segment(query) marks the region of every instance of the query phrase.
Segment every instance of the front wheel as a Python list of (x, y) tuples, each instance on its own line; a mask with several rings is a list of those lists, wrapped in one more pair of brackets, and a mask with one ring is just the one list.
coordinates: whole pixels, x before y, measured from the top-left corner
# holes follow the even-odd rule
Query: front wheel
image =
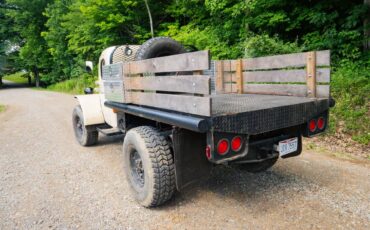
[(72, 116), (72, 121), (76, 140), (83, 146), (90, 146), (96, 144), (98, 140), (98, 131), (94, 130), (95, 131), (88, 130), (84, 124), (83, 113), (81, 107), (79, 105), (74, 108)]
[(134, 128), (127, 132), (124, 140), (123, 147), (124, 163), (126, 175), (138, 203), (145, 207), (154, 207), (162, 204), (171, 198), (175, 190), (175, 173), (173, 157), (170, 150), (170, 143), (157, 129), (147, 126), (142, 126), (140, 127)]

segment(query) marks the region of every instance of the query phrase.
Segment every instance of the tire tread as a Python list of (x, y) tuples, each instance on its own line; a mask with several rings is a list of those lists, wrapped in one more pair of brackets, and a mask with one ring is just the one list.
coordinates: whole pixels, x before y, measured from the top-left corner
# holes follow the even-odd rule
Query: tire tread
[(142, 127), (137, 127), (129, 131), (137, 132), (144, 141), (149, 154), (151, 165), (153, 172), (153, 179), (154, 181), (153, 190), (154, 188), (152, 200), (147, 203), (142, 204), (147, 207), (152, 207), (160, 205), (166, 202), (172, 197), (175, 190), (175, 173), (173, 156), (172, 156), (169, 143), (164, 136), (160, 134), (158, 129), (148, 126), (140, 126)]

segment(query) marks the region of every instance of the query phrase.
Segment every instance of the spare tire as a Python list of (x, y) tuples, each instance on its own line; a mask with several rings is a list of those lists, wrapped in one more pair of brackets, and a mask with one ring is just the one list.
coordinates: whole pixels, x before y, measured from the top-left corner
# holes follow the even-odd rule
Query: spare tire
[(174, 55), (178, 54), (185, 53), (187, 52), (183, 46), (178, 42), (168, 37), (157, 37), (150, 39), (143, 44), (136, 53), (135, 60), (142, 60), (159, 57)]

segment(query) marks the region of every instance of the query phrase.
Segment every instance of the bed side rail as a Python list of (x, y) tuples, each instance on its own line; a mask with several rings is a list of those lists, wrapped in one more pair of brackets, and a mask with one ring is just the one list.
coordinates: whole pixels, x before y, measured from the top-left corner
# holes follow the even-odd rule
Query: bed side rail
[[(106, 94), (108, 100), (130, 104), (142, 105), (180, 112), (203, 116), (211, 116), (211, 100), (210, 95), (211, 91), (210, 80), (210, 76), (203, 75), (201, 71), (210, 69), (210, 56), (208, 51), (195, 52), (156, 58), (132, 62), (120, 63), (122, 75), (118, 77), (122, 81), (116, 82), (117, 86), (112, 83), (111, 91), (107, 86)], [(115, 92), (123, 92), (116, 97), (108, 98)], [(114, 71), (115, 66), (110, 65), (114, 67), (110, 72), (115, 73), (120, 71)], [(106, 71), (108, 75), (110, 71)]]
[(234, 60), (228, 60), (216, 61), (216, 93), (241, 93), (279, 95), (296, 96), (316, 98), (330, 98), (330, 51), (317, 51), (273, 56)]

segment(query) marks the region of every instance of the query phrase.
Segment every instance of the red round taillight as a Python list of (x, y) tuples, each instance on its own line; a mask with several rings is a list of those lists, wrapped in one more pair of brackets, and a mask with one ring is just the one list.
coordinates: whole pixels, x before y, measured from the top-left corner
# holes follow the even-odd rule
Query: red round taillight
[(231, 149), (236, 152), (240, 150), (242, 146), (242, 138), (239, 136), (237, 136), (233, 138), (231, 142)]
[(219, 141), (217, 147), (218, 154), (223, 155), (224, 155), (228, 152), (229, 148), (229, 141), (227, 139), (223, 139)]
[(317, 122), (317, 127), (321, 130), (323, 130), (325, 126), (325, 121), (323, 117), (320, 117)]
[(316, 129), (316, 122), (313, 118), (309, 123), (309, 128), (310, 132), (314, 132)]
[(211, 159), (211, 147), (208, 145), (207, 145), (205, 153), (206, 153), (206, 155), (207, 159)]

